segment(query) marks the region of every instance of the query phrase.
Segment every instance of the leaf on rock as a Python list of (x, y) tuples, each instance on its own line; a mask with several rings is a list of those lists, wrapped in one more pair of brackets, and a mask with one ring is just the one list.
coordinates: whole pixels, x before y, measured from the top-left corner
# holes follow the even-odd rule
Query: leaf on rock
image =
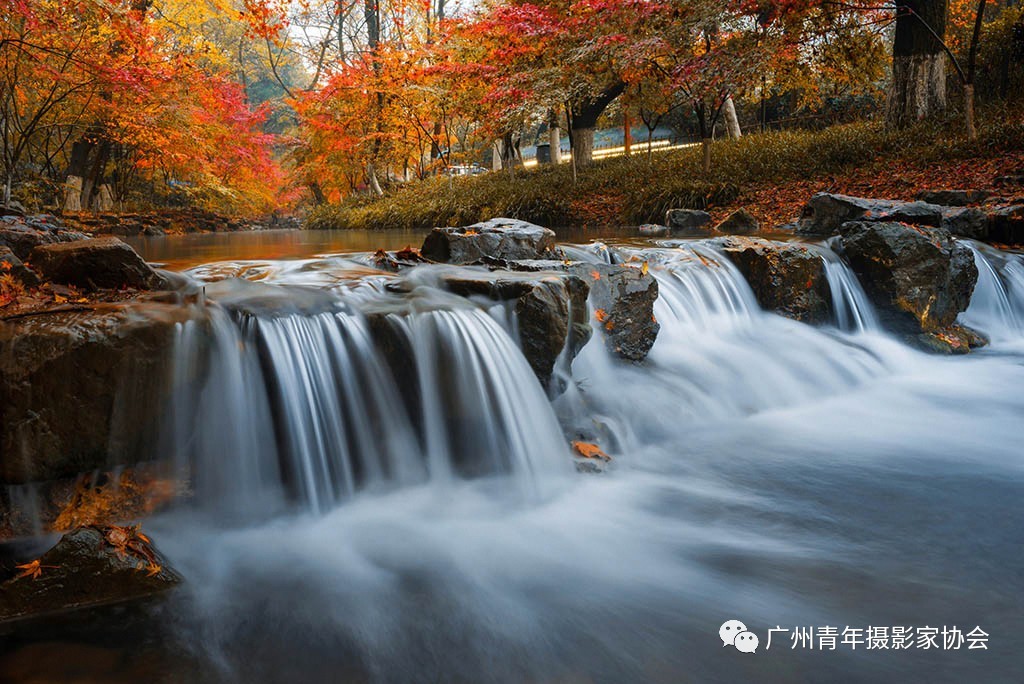
[(584, 458), (602, 460), (608, 462), (613, 458), (603, 451), (598, 445), (591, 443), (579, 441), (573, 441), (572, 446), (575, 452), (580, 456)]

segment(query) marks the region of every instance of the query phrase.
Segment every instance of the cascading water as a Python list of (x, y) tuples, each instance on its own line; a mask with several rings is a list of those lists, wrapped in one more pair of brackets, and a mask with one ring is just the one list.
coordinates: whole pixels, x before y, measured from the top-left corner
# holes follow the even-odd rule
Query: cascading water
[[(327, 311), (280, 310), (281, 301), (288, 301), (287, 288), (225, 281), (206, 289), (228, 305), (207, 307), (208, 316), (181, 326), (175, 370), (175, 407), (162, 448), (192, 470), (200, 502), (215, 502), (218, 510), (277, 509), (287, 498), (298, 501), (301, 508), (323, 513), (362, 490), (445, 482), (455, 477), (511, 473), (517, 483), (537, 487), (567, 467), (561, 430), (530, 368), (509, 335), (486, 313), (470, 307), (416, 311), (411, 303), (398, 313), (374, 313), (378, 332), (360, 306), (380, 305), (388, 296), (378, 286), (332, 296), (320, 293), (302, 307), (328, 307)], [(381, 346), (392, 345), (392, 359), (386, 358)]]
[(832, 250), (834, 238), (826, 247), (813, 246), (821, 255), (825, 264), (825, 273), (830, 289), (833, 309), (836, 317), (836, 323), (841, 330), (852, 332), (878, 332), (880, 328), (875, 312), (856, 276), (846, 263)]
[(964, 241), (972, 250), (979, 273), (978, 281), (969, 307), (959, 318), (962, 322), (983, 332), (995, 342), (1019, 342), (1024, 333), (1024, 255), (1002, 252), (971, 241)]
[[(991, 258), (967, 318), (993, 336), (992, 352), (949, 359), (922, 354), (872, 329), (870, 311), (851, 273), (825, 255), (836, 305), (845, 302), (847, 317), (833, 326), (811, 327), (760, 310), (749, 287), (727, 260), (705, 243), (655, 248), (574, 247), (571, 258), (610, 263), (646, 261), (661, 290), (654, 310), (662, 332), (643, 365), (614, 359), (601, 343), (601, 326), (572, 365), (569, 387), (553, 407), (512, 340), (502, 307), (443, 296), (424, 278), (394, 297), (376, 275), (351, 286), (333, 275), (337, 260), (259, 266), (266, 288), (211, 285), (207, 320), (181, 326), (176, 378), (181, 404), (169, 429), (175, 451), (195, 464), (196, 493), (251, 503), (299, 501), (321, 515), (291, 515), (234, 527), (185, 525), (174, 513), (146, 525), (189, 582), (165, 609), (173, 672), (188, 681), (560, 682), (909, 681), (1017, 681), (1022, 661), (1015, 635), (1024, 632), (1018, 544), (1024, 475), (1016, 417), (1024, 414), (1024, 364), (1010, 337), (1024, 298), (1019, 257)], [(991, 636), (988, 650), (846, 648), (841, 641), (844, 629), (890, 626), (981, 628)], [(601, 441), (615, 458), (601, 476), (558, 477), (569, 462), (555, 410), (569, 432)], [(717, 629), (728, 619), (740, 619), (762, 639), (756, 655), (721, 647)], [(836, 650), (793, 648), (789, 629), (835, 627)], [(556, 479), (560, 485), (542, 497), (524, 498), (520, 487)], [(330, 288), (314, 298), (297, 284)]]

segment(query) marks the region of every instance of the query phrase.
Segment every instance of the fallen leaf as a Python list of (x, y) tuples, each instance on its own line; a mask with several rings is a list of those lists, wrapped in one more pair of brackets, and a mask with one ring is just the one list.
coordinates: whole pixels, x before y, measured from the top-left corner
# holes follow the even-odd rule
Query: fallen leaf
[(606, 311), (602, 309), (595, 309), (595, 317), (599, 323), (603, 323), (608, 320), (608, 315)]
[(649, 270), (649, 266), (647, 261), (645, 261), (642, 265), (641, 269), (641, 273), (646, 276), (647, 275)]
[(598, 270), (593, 270), (590, 275), (591, 275), (592, 279), (596, 281), (601, 279), (601, 276)]
[(573, 441), (572, 446), (578, 455), (584, 458), (603, 460), (607, 462), (612, 460), (611, 456), (604, 452), (598, 445), (591, 443), (579, 441)]

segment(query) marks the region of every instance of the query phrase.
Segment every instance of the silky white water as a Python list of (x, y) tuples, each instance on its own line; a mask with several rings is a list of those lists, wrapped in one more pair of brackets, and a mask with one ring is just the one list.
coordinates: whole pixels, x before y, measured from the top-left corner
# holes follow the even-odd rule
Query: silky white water
[[(198, 464), (197, 487), (249, 504), (275, 506), (280, 514), (216, 524), (208, 514), (181, 512), (151, 522), (152, 534), (189, 582), (166, 609), (171, 641), (194, 667), (190, 675), (207, 681), (566, 682), (1016, 681), (1020, 676), (1024, 602), (1019, 565), (1022, 536), (1024, 372), (1017, 315), (1024, 303), (1019, 258), (975, 254), (990, 267), (963, 319), (992, 338), (990, 348), (967, 357), (937, 357), (918, 352), (879, 331), (856, 279), (823, 247), (834, 299), (846, 308), (834, 326), (812, 327), (761, 311), (741, 276), (709, 246), (699, 244), (645, 249), (573, 248), (571, 258), (607, 261), (645, 260), (659, 284), (659, 338), (643, 365), (614, 360), (601, 345), (600, 326), (572, 365), (568, 391), (550, 402), (517, 349), (504, 309), (437, 293), (426, 276), (409, 292), (393, 294), (375, 277), (353, 288), (331, 277), (333, 259), (259, 267), (265, 287), (223, 300), (205, 331), (181, 330), (179, 373), (202, 366), (208, 381), (191, 388), (195, 422), (171, 430)], [(885, 625), (982, 627), (990, 635), (989, 650), (797, 650), (781, 635), (765, 650), (769, 628)], [(571, 473), (568, 440), (599, 439), (615, 458), (601, 475)], [(717, 630), (726, 619), (741, 619), (762, 641), (755, 655), (722, 647)], [(305, 290), (311, 286), (330, 290), (327, 301)]]

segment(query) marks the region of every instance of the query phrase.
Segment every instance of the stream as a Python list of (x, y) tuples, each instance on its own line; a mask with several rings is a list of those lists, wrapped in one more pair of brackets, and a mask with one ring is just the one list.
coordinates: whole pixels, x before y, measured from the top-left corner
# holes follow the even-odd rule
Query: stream
[[(654, 312), (662, 330), (646, 362), (634, 365), (612, 357), (596, 337), (561, 372), (567, 391), (551, 400), (517, 348), (514, 315), (501, 303), (452, 296), (437, 286), (438, 266), (417, 267), (411, 292), (390, 292), (389, 277), (370, 270), (367, 251), (419, 243), (419, 234), (317, 235), (283, 234), (149, 238), (134, 245), (147, 258), (206, 281), (211, 331), (179, 325), (172, 372), (178, 393), (154, 448), (195, 468), (193, 504), (146, 521), (146, 530), (188, 582), (159, 611), (160, 630), (134, 637), (155, 666), (151, 681), (242, 682), (517, 682), (573, 684), (635, 682), (1019, 682), (1024, 671), (1024, 511), (1024, 445), (1024, 258), (972, 244), (981, 275), (970, 307), (960, 319), (991, 337), (992, 345), (964, 357), (941, 357), (918, 352), (883, 332), (855, 276), (826, 245), (820, 246), (838, 314), (833, 326), (813, 327), (762, 311), (740, 273), (701, 242), (624, 240), (622, 234), (560, 236), (568, 258), (595, 263), (634, 257), (648, 262), (661, 290)], [(599, 475), (575, 472), (566, 436), (597, 435), (615, 459)], [(718, 628), (734, 618), (759, 638), (754, 654), (723, 646)], [(371, 342), (368, 313), (384, 314), (406, 362)], [(138, 681), (114, 669), (89, 681)], [(44, 643), (31, 652), (40, 660), (61, 649)], [(911, 628), (909, 648), (891, 637)]]

